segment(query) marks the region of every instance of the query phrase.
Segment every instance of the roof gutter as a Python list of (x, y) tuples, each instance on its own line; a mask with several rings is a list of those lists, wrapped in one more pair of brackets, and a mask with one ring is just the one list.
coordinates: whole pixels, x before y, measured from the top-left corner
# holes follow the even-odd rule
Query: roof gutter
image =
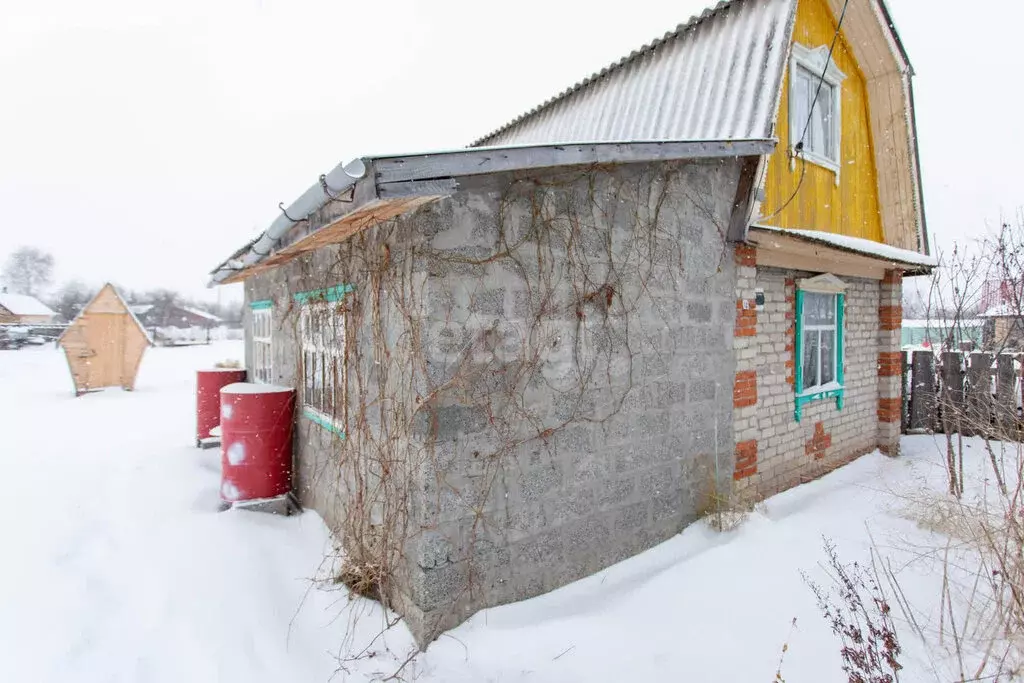
[(362, 159), (357, 158), (346, 164), (339, 164), (330, 172), (321, 176), (317, 185), (313, 185), (287, 207), (280, 205), (281, 215), (259, 236), (241, 248), (212, 272), (210, 286), (215, 285), (237, 272), (257, 264), (271, 254), (281, 238), (300, 222), (309, 220), (312, 215), (324, 207), (327, 203), (354, 192), (355, 184), (366, 175), (367, 167)]
[[(747, 139), (743, 140), (712, 140), (576, 143), (467, 148), (422, 154), (363, 157), (338, 166), (287, 207), (281, 207), (282, 213), (262, 234), (238, 250), (211, 273), (210, 287), (216, 285), (263, 261), (277, 251), (289, 247), (348, 215), (372, 205), (372, 201), (387, 202), (393, 199), (416, 197), (439, 197), (453, 193), (458, 185), (455, 179), (478, 175), (600, 164), (640, 163), (694, 159), (760, 157), (772, 153), (777, 142), (772, 139)], [(343, 202), (349, 205), (344, 213), (327, 215), (323, 207), (332, 202)], [(292, 230), (303, 221), (309, 223), (301, 230)]]

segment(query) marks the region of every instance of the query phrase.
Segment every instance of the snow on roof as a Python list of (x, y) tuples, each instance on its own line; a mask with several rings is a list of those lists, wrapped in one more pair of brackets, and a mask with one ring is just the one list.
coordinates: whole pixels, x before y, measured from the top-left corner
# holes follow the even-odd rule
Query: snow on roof
[(984, 326), (984, 321), (979, 319), (950, 320), (940, 319), (904, 319), (901, 327), (910, 328), (948, 330), (959, 328), (975, 328)]
[(788, 235), (877, 258), (898, 263), (930, 267), (936, 267), (939, 260), (935, 257), (862, 238), (820, 231), (782, 228), (758, 224), (751, 226), (759, 230), (776, 232)]
[(985, 318), (994, 317), (1023, 317), (1020, 312), (1013, 308), (1012, 304), (1006, 303), (1002, 303), (988, 309), (988, 310), (978, 315)]
[(184, 311), (193, 315), (215, 322), (220, 322), (221, 320), (219, 317), (208, 312), (195, 308), (187, 306), (180, 306), (179, 308)]
[(29, 316), (55, 316), (56, 313), (33, 296), (18, 294), (0, 293), (0, 305), (14, 315)]
[[(474, 142), (471, 147), (530, 143), (595, 142), (639, 140), (688, 140), (766, 137), (770, 134), (786, 57), (793, 0), (725, 0), (691, 17), (689, 21), (588, 77)], [(691, 10), (707, 4), (708, 0), (689, 0)]]
[(292, 392), (293, 388), (276, 385), (240, 382), (227, 385), (221, 389), (221, 393), (234, 394), (250, 394), (271, 393)]
[(134, 305), (130, 305), (129, 308), (132, 313), (136, 315), (143, 315), (150, 311), (154, 306), (153, 304), (136, 304)]

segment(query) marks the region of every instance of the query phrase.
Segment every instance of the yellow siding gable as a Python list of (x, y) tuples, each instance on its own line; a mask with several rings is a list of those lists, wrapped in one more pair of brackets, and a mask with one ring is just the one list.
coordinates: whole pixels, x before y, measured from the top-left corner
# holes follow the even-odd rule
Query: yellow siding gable
[[(778, 227), (817, 230), (864, 238), (880, 242), (884, 241), (879, 205), (876, 170), (869, 122), (867, 89), (864, 76), (841, 32), (833, 53), (833, 61), (846, 76), (841, 89), (840, 175), (838, 187), (832, 171), (808, 161), (803, 181), (796, 195), (785, 208), (775, 215), (797, 189), (803, 163), (799, 158), (791, 169), (789, 153), (791, 144), (789, 126), (789, 79), (788, 66), (783, 85), (775, 131), (779, 144), (769, 161), (765, 186), (765, 200), (761, 209), (764, 223)], [(836, 21), (824, 0), (799, 0), (794, 31), (794, 41), (810, 48), (830, 45), (835, 32)]]

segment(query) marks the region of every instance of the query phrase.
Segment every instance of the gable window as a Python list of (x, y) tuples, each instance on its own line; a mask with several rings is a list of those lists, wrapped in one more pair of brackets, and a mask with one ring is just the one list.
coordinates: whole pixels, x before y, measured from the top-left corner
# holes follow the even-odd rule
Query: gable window
[(795, 359), (796, 420), (800, 421), (803, 405), (811, 401), (835, 397), (838, 408), (842, 409), (842, 401), (845, 388), (843, 382), (843, 362), (844, 358), (843, 327), (845, 296), (845, 284), (830, 274), (799, 281), (796, 294)]
[(343, 421), (345, 405), (346, 371), (345, 362), (345, 346), (346, 342), (345, 317), (342, 300), (351, 287), (339, 286), (320, 291), (297, 294), (294, 299), (301, 304), (300, 315), (300, 339), (302, 355), (302, 390), (303, 414), (312, 421), (324, 428), (339, 435), (344, 435)]
[(270, 301), (258, 301), (251, 304), (252, 369), (252, 380), (257, 383), (271, 383), (273, 374), (272, 355), (272, 305)]
[(841, 87), (845, 76), (828, 56), (828, 48), (824, 46), (812, 50), (794, 42), (790, 67), (789, 113), (790, 139), (793, 152), (791, 159), (791, 169), (795, 168), (797, 154), (795, 150), (796, 144), (802, 140), (803, 144), (801, 155), (808, 161), (832, 170), (838, 183), (841, 155)]

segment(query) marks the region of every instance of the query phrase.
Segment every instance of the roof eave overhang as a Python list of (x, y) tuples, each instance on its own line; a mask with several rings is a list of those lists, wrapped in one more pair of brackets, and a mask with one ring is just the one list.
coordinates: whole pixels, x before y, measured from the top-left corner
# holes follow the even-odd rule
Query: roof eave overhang
[(362, 173), (341, 190), (337, 181), (326, 184), (335, 190), (327, 192), (323, 178), (290, 206), (281, 210), (285, 221), (280, 216), (270, 228), (238, 250), (211, 272), (210, 286), (239, 282), (262, 269), (279, 265), (297, 254), (341, 241), (371, 225), (406, 212), (457, 191), (460, 178), (500, 173), (534, 171), (567, 167), (731, 158), (763, 158), (774, 150), (777, 141), (770, 139), (745, 139), (741, 140), (713, 140), (575, 143), (471, 148), (412, 155), (377, 156), (358, 160)]
[(748, 234), (748, 240), (758, 248), (757, 261), (758, 265), (821, 273), (828, 272), (844, 276), (882, 279), (886, 271), (897, 270), (905, 276), (928, 275), (935, 269), (935, 265), (881, 255), (864, 250), (839, 245), (794, 231), (767, 226), (752, 225)]

